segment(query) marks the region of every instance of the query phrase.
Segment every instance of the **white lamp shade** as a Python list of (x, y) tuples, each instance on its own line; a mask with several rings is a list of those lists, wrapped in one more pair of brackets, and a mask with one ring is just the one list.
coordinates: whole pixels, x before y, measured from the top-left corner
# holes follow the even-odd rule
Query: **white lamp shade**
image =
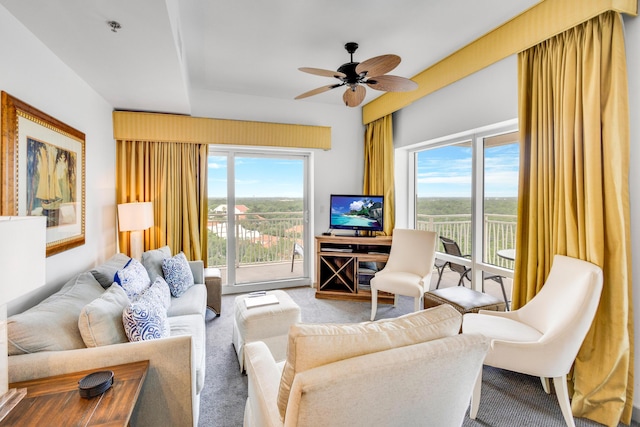
[(3, 305), (40, 287), (45, 284), (46, 240), (46, 216), (12, 217), (2, 216), (0, 220), (0, 268), (2, 272), (2, 277), (0, 297), (0, 305)]
[(135, 203), (118, 204), (118, 211), (119, 231), (133, 231), (146, 230), (154, 225), (154, 221), (153, 206), (152, 202), (133, 202)]

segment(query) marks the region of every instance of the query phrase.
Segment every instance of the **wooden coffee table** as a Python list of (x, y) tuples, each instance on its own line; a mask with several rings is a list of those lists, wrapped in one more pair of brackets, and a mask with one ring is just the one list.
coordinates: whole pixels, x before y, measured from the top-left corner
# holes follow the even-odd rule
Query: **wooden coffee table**
[[(20, 382), (10, 384), (9, 388), (27, 388), (27, 394), (17, 406), (0, 422), (0, 426), (18, 425), (39, 426), (127, 426), (144, 382), (149, 364), (148, 360), (132, 363)], [(78, 381), (90, 373), (109, 369), (114, 372), (114, 383), (111, 388), (101, 395), (90, 399), (81, 398), (78, 389)]]

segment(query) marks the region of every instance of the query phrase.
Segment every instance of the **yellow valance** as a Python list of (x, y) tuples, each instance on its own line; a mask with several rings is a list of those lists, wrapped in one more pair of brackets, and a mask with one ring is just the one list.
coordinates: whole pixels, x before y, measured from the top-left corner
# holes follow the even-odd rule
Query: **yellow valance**
[(538, 4), (411, 78), (420, 85), (417, 90), (409, 92), (392, 92), (386, 93), (367, 104), (362, 109), (363, 123), (366, 124), (406, 107), (415, 101), (476, 72), (498, 61), (525, 50), (566, 30), (574, 27), (609, 10), (631, 15), (637, 15), (638, 0), (544, 0)]
[(300, 125), (204, 118), (167, 114), (136, 112), (114, 111), (113, 116), (114, 139), (119, 140), (169, 142), (240, 145), (307, 148), (331, 150), (331, 127)]

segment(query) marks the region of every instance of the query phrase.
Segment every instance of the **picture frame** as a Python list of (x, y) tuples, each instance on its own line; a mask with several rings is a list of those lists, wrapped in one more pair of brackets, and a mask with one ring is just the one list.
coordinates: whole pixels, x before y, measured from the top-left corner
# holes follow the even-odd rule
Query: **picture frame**
[(85, 134), (8, 94), (2, 90), (1, 94), (0, 151), (0, 175), (3, 181), (0, 190), (0, 214), (8, 216), (47, 216), (46, 249), (47, 257), (84, 244), (85, 240)]

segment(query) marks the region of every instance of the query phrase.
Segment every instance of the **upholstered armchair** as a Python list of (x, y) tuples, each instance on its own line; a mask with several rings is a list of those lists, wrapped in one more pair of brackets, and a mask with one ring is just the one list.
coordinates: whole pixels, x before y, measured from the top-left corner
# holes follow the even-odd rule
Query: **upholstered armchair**
[[(463, 333), (482, 334), (491, 339), (491, 346), (484, 361), (486, 365), (540, 377), (545, 391), (550, 392), (548, 379), (553, 378), (556, 395), (566, 422), (568, 426), (575, 426), (569, 399), (566, 377), (591, 325), (597, 309), (602, 289), (603, 278), (601, 268), (588, 262), (556, 254), (550, 272), (540, 292), (524, 306), (517, 310), (509, 312), (481, 311), (476, 314), (464, 314), (462, 327)], [(478, 377), (471, 403), (470, 416), (474, 420), (477, 414), (481, 392), (482, 373)]]
[(396, 306), (398, 295), (414, 297), (414, 311), (419, 311), (422, 307), (424, 293), (429, 289), (435, 258), (437, 239), (437, 234), (430, 231), (407, 229), (394, 229), (391, 248), (388, 260), (384, 268), (375, 274), (370, 283), (372, 301), (371, 320), (373, 321), (377, 312), (378, 292), (383, 291), (394, 294), (394, 304)]
[(487, 339), (477, 334), (460, 335), (461, 315), (447, 304), (392, 319), (354, 324), (296, 324), (290, 329), (286, 363), (276, 363), (266, 345), (260, 341), (247, 344), (245, 348), (245, 362), (248, 378), (248, 397), (245, 409), (244, 426), (315, 426), (388, 425), (417, 426), (431, 425), (442, 427), (461, 425), (467, 410), (473, 386), (488, 347)]

